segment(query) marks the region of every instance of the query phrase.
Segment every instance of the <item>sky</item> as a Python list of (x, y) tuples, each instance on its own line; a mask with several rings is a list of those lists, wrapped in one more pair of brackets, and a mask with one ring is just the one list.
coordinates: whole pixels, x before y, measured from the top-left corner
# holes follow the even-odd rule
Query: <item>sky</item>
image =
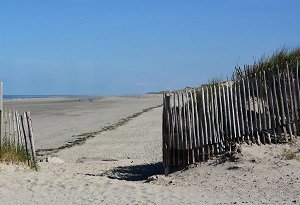
[(0, 79), (4, 84), (4, 95), (114, 95), (137, 94), (153, 91), (182, 89), (187, 86), (196, 87), (214, 78), (230, 78), (235, 66), (248, 64), (265, 54), (269, 54), (284, 45), (293, 47), (300, 45), (300, 0), (275, 0), (229, 0), (223, 1), (205, 0), (102, 0), (0, 0)]

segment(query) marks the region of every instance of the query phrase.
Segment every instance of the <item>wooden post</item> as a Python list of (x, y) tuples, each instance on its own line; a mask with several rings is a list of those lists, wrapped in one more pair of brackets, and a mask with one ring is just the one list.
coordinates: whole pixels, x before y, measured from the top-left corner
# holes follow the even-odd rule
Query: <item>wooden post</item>
[(286, 125), (288, 129), (289, 137), (290, 135), (290, 140), (292, 140), (292, 136), (291, 119), (291, 113), (289, 111), (288, 100), (290, 100), (291, 103), (291, 99), (288, 99), (289, 98), (288, 94), (286, 78), (285, 72), (282, 73), (283, 79), (283, 98), (284, 108), (286, 111)]
[[(228, 144), (229, 140), (230, 142), (229, 136), (228, 119), (227, 98), (226, 92), (223, 84), (222, 89), (223, 100), (224, 110), (224, 115), (223, 113), (224, 118), (222, 119), (224, 119), (225, 133), (225, 141), (224, 139), (225, 145), (225, 150), (228, 151), (230, 146)], [(227, 88), (227, 85), (226, 86)]]
[(197, 160), (197, 137), (196, 132), (197, 132), (196, 130), (197, 128), (195, 112), (195, 105), (193, 91), (189, 91), (189, 93), (191, 104), (191, 112), (192, 128), (193, 144), (192, 148), (193, 152), (193, 158), (194, 164)]
[(252, 79), (251, 83), (251, 87), (252, 101), (253, 111), (250, 112), (253, 113), (253, 129), (255, 134), (254, 135), (255, 140), (258, 145), (260, 145), (260, 142), (258, 134), (257, 118), (256, 107), (256, 100), (254, 88), (255, 88), (254, 83), (255, 85), (255, 79), (256, 78)]
[(251, 103), (250, 90), (251, 90), (249, 82), (249, 78), (246, 79), (247, 83), (247, 95), (248, 101), (249, 121), (250, 126), (249, 127), (249, 133), (251, 140), (252, 143), (253, 141), (253, 127), (252, 114)]
[(224, 146), (224, 125), (223, 121), (224, 117), (223, 112), (223, 105), (224, 103), (222, 101), (222, 88), (220, 84), (218, 87), (219, 98), (218, 101), (219, 106), (220, 120), (220, 126), (219, 124), (220, 132), (220, 148), (221, 146), (220, 151), (223, 152), (224, 152), (225, 147)]
[[(202, 93), (199, 94), (199, 102), (200, 104), (198, 110), (199, 110), (198, 119), (199, 117), (199, 122), (201, 133), (200, 139), (201, 153), (201, 157), (203, 157), (199, 159), (202, 159), (200, 160), (204, 162), (206, 158), (205, 157), (205, 136), (206, 138), (205, 132), (204, 121), (205, 121), (203, 113), (203, 89), (198, 91)], [(202, 108), (201, 106), (202, 104)]]
[(163, 162), (165, 175), (168, 175), (169, 173), (170, 168), (169, 167), (168, 148), (168, 138), (170, 137), (169, 132), (168, 121), (167, 104), (167, 95), (165, 92), (163, 95), (163, 107), (162, 124), (162, 128), (163, 134), (162, 132), (163, 138), (162, 146), (163, 150)]
[(299, 91), (300, 93), (299, 77), (299, 61), (297, 58), (296, 74), (296, 82), (295, 82), (296, 84), (295, 89), (297, 90), (296, 93), (297, 93), (296, 95), (296, 99), (298, 107), (298, 109), (296, 111), (298, 118), (296, 119), (298, 127), (298, 130), (300, 130), (300, 124), (298, 120), (300, 120), (300, 112), (299, 114), (300, 110), (299, 112), (300, 104), (300, 96)]
[(282, 89), (281, 82), (281, 76), (279, 71), (279, 67), (277, 67), (277, 74), (278, 78), (279, 90), (280, 103), (281, 113), (281, 123), (282, 127), (285, 137), (286, 143), (288, 140), (286, 128), (286, 120), (284, 104), (283, 99)]
[(201, 87), (202, 91), (202, 97), (203, 113), (203, 117), (204, 121), (203, 119), (204, 125), (204, 148), (205, 146), (204, 154), (203, 154), (205, 158), (205, 161), (208, 157), (208, 152), (207, 148), (209, 143), (208, 142), (208, 131), (207, 120), (206, 111), (205, 94), (205, 90), (202, 88)]
[[(220, 132), (219, 115), (220, 113), (218, 107), (218, 99), (217, 90), (217, 86), (214, 86), (214, 101), (215, 117), (216, 133), (216, 138), (217, 146), (218, 150), (217, 148), (217, 154), (221, 153), (221, 145)], [(219, 88), (219, 85), (218, 86)]]
[(9, 142), (10, 147), (12, 144), (12, 120), (11, 116), (12, 118), (11, 114), (11, 110), (9, 108), (8, 113), (8, 128)]
[(234, 84), (232, 85), (231, 85), (229, 90), (230, 94), (229, 99), (230, 97), (230, 104), (231, 110), (230, 115), (231, 113), (232, 127), (232, 135), (231, 146), (233, 146), (237, 141), (236, 125), (235, 108), (234, 103), (235, 105), (234, 99), (235, 101), (233, 94), (233, 88)]
[(243, 109), (243, 105), (241, 95), (242, 95), (241, 92), (241, 81), (239, 81), (241, 80), (237, 81), (238, 89), (237, 88), (238, 98), (238, 103), (239, 107), (238, 105), (239, 112), (238, 116), (237, 116), (240, 123), (239, 122), (240, 130), (240, 134), (241, 134), (240, 138), (242, 143), (244, 142), (245, 133), (245, 129), (244, 125), (245, 121), (243, 114), (244, 114)]
[(188, 125), (187, 123), (189, 136), (188, 139), (189, 140), (188, 147), (189, 151), (188, 154), (191, 158), (189, 162), (189, 164), (191, 163), (195, 163), (194, 155), (194, 151), (192, 146), (193, 142), (192, 128), (191, 117), (190, 101), (188, 100), (190, 100), (189, 95), (187, 90), (186, 94), (187, 102), (187, 115)]
[(249, 127), (248, 115), (247, 110), (247, 99), (245, 87), (245, 83), (244, 78), (240, 79), (242, 80), (242, 84), (243, 100), (242, 98), (243, 103), (242, 108), (243, 106), (244, 118), (244, 123), (245, 133), (245, 137), (243, 137), (247, 139), (247, 143), (249, 143), (249, 132), (250, 134)]
[(187, 121), (186, 104), (185, 97), (183, 91), (181, 94), (182, 98), (183, 112), (183, 116), (184, 136), (184, 161), (185, 165), (188, 165), (189, 161), (188, 143), (188, 126)]
[(15, 112), (16, 111), (12, 110), (12, 124), (13, 144), (14, 147), (16, 152), (17, 152), (17, 128), (16, 121)]
[(292, 132), (293, 132), (295, 136), (297, 132), (296, 127), (296, 120), (294, 108), (294, 102), (292, 90), (291, 81), (294, 80), (290, 78), (294, 75), (291, 75), (290, 77), (290, 73), (288, 64), (286, 61), (287, 78), (288, 94), (288, 96), (290, 100), (290, 104), (291, 110), (290, 108), (291, 113), (290, 114), (290, 126), (292, 126)]
[(182, 161), (181, 152), (181, 145), (182, 143), (181, 138), (182, 140), (181, 135), (181, 124), (180, 107), (179, 96), (179, 92), (175, 92), (177, 93), (174, 96), (176, 103), (177, 101), (176, 111), (175, 109), (176, 115), (176, 128), (177, 136), (176, 134), (177, 140), (177, 161), (178, 165), (181, 165)]
[[(272, 84), (273, 97), (270, 98), (273, 99), (274, 99), (274, 109), (276, 117), (276, 125), (275, 127), (276, 131), (281, 131), (279, 132), (274, 132), (277, 133), (280, 137), (282, 133), (281, 126), (281, 122), (279, 108), (280, 110), (279, 106), (277, 93), (276, 84), (276, 80), (275, 75), (276, 74), (272, 73)], [(278, 139), (275, 134), (275, 143), (278, 143)]]
[(229, 86), (231, 85), (227, 85), (226, 88), (227, 105), (227, 109), (228, 121), (228, 128), (229, 128), (228, 130), (229, 134), (228, 132), (229, 136), (228, 134), (229, 139), (228, 143), (229, 147), (229, 151), (231, 152), (231, 148), (232, 148), (231, 144), (233, 140), (233, 135), (232, 130), (231, 119), (232, 121), (231, 116), (231, 112), (230, 95)]
[[(261, 131), (261, 105), (260, 101), (261, 101), (260, 93), (258, 89), (258, 82), (257, 78), (258, 78), (256, 74), (255, 75), (255, 80), (254, 78), (255, 86), (255, 90), (254, 88), (255, 92), (257, 101), (256, 102), (257, 106), (257, 110), (256, 109), (255, 114), (255, 116), (257, 116), (256, 130), (257, 136), (257, 140), (259, 144), (261, 143), (261, 139), (263, 139), (263, 144), (265, 144), (264, 136), (262, 132)], [(256, 115), (256, 111), (257, 111), (257, 113)]]
[(213, 150), (212, 154), (215, 155), (217, 154), (216, 137), (215, 120), (214, 99), (213, 86), (210, 86), (210, 94), (211, 98), (209, 103), (211, 119), (211, 129), (212, 145)]
[(240, 119), (241, 114), (239, 114), (239, 110), (238, 105), (239, 104), (238, 99), (238, 87), (237, 89), (239, 82), (237, 81), (235, 81), (234, 86), (233, 94), (235, 105), (234, 103), (235, 110), (234, 108), (235, 112), (234, 112), (236, 123), (236, 140), (237, 140), (236, 142), (240, 143), (241, 141), (241, 135), (240, 122), (239, 118)]
[(25, 116), (23, 115), (25, 114), (21, 115), (21, 121), (23, 133), (25, 145), (26, 152), (27, 156), (28, 166), (30, 166), (30, 164), (31, 158), (32, 158), (30, 153), (28, 149), (28, 143), (25, 127), (25, 120), (27, 121)]
[(35, 169), (37, 172), (37, 160), (36, 155), (34, 142), (33, 135), (32, 121), (31, 119), (30, 112), (26, 112), (25, 114), (26, 116), (28, 125), (29, 139), (31, 147), (31, 152), (33, 160), (32, 162)]
[[(184, 151), (185, 149), (183, 145), (184, 145), (184, 137), (183, 120), (183, 102), (180, 100), (182, 100), (180, 96), (181, 94), (182, 93), (178, 93), (177, 98), (178, 103), (178, 107), (179, 111), (178, 110), (179, 120), (180, 136), (180, 156), (181, 162), (180, 160), (180, 165), (183, 165), (184, 163)], [(180, 103), (181, 101), (182, 103)]]
[(172, 148), (172, 165), (175, 166), (176, 166), (176, 148), (177, 142), (176, 144), (177, 140), (176, 127), (176, 107), (175, 103), (176, 105), (175, 98), (175, 92), (174, 92), (170, 94), (172, 99), (171, 101), (173, 101), (173, 106), (171, 106), (171, 117), (172, 121), (171, 125), (172, 129), (172, 140), (171, 144)]
[(3, 84), (4, 83), (0, 82), (0, 160), (2, 156), (1, 157), (2, 153), (1, 155), (2, 151), (2, 147), (3, 131), (3, 121), (4, 123), (3, 118)]
[(20, 119), (19, 121), (19, 115), (17, 111), (15, 111), (16, 124), (17, 138), (17, 149), (20, 149), (21, 146), (22, 148), (21, 137), (20, 122), (19, 123)]
[(2, 140), (4, 144), (4, 140), (5, 142), (6, 144), (8, 140), (7, 128), (8, 126), (7, 123), (8, 125), (7, 114), (7, 109), (4, 109), (3, 114), (3, 140)]
[[(267, 137), (269, 145), (271, 142), (271, 134), (270, 136), (271, 126), (270, 111), (271, 109), (268, 98), (268, 89), (266, 81), (265, 71), (263, 71), (262, 75), (262, 82), (263, 80), (261, 87), (263, 88), (262, 91), (262, 96), (264, 96), (263, 102), (265, 103), (263, 104), (264, 110), (264, 122), (263, 120), (264, 128), (263, 128), (267, 133)], [(271, 120), (274, 120), (274, 116), (273, 119)], [(273, 107), (273, 104), (272, 105)]]
[(296, 85), (297, 81), (298, 80), (294, 79), (293, 69), (291, 73), (292, 88), (292, 92), (294, 103), (293, 101), (294, 105), (294, 122), (295, 128), (296, 130), (294, 135), (297, 136), (299, 132), (298, 119), (299, 121), (299, 113), (298, 108), (297, 95), (299, 91), (300, 90), (296, 90)]
[(200, 125), (199, 120), (198, 109), (197, 94), (195, 89), (193, 95), (194, 99), (195, 107), (194, 113), (195, 111), (195, 122), (196, 134), (195, 138), (196, 140), (196, 144), (195, 144), (197, 151), (197, 162), (200, 162)]

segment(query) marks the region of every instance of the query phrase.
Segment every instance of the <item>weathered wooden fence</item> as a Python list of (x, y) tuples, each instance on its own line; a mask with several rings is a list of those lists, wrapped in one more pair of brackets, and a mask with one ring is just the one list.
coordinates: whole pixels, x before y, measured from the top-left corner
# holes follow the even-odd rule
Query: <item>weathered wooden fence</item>
[[(37, 161), (34, 144), (32, 125), (32, 121), (30, 116), (30, 112), (24, 112), (23, 114), (19, 114), (17, 111), (8, 109), (3, 109), (2, 85), (2, 84), (1, 82), (0, 87), (0, 113), (0, 131), (0, 155), (4, 153), (4, 149), (12, 149), (16, 153), (24, 153), (27, 160), (28, 165), (33, 168), (37, 170)], [(1, 160), (1, 155), (0, 158)]]
[(236, 80), (213, 85), (209, 85), (194, 89), (189, 89), (173, 92), (165, 93), (163, 99), (163, 159), (166, 175), (169, 171), (169, 168), (184, 166), (197, 162), (205, 161), (221, 153), (233, 151), (238, 143), (254, 143), (258, 144), (283, 143), (291, 140), (298, 135), (300, 130), (299, 123), (300, 92), (299, 85), (299, 66), (297, 61), (297, 64), (288, 64), (284, 67), (257, 73), (253, 76), (246, 78), (240, 78)]

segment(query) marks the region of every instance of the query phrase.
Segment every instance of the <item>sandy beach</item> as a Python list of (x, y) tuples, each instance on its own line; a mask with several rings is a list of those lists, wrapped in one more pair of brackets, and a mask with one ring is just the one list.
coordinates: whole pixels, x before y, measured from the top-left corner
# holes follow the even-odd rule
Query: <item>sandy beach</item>
[(100, 131), (104, 128), (117, 123), (121, 120), (140, 112), (148, 108), (156, 107), (162, 104), (162, 100), (160, 95), (145, 95), (141, 96), (123, 96), (119, 97), (115, 96), (107, 97), (83, 98), (51, 98), (15, 100), (10, 100), (4, 101), (4, 107), (18, 110), (19, 112), (30, 111), (34, 125), (34, 133), (36, 149), (54, 149), (73, 142), (82, 135), (88, 135), (92, 133)]
[[(138, 97), (107, 97), (90, 102), (81, 102), (77, 99), (70, 101), (62, 100), (30, 102), (6, 102), (6, 107), (14, 107), (21, 111), (31, 110), (36, 138), (36, 143), (39, 149), (56, 148), (66, 143), (71, 139), (84, 133), (93, 133), (91, 137), (80, 144), (53, 152), (44, 153), (40, 158), (38, 173), (21, 166), (0, 164), (0, 200), (6, 204), (300, 204), (300, 161), (296, 159), (288, 160), (283, 154), (283, 149), (290, 149), (296, 151), (299, 158), (300, 139), (293, 144), (259, 146), (255, 145), (242, 145), (241, 151), (234, 160), (218, 164), (218, 160), (213, 160), (164, 176), (162, 172), (161, 121), (162, 107), (155, 107), (161, 104), (161, 96), (142, 96)], [(102, 129), (113, 124), (109, 129)], [(124, 118), (128, 120), (120, 124)]]

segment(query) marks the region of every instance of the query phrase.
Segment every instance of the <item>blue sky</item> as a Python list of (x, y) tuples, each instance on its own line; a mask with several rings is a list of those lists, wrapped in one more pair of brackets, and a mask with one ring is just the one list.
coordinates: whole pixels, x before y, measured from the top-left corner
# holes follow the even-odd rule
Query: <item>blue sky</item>
[(228, 0), (224, 1), (176, 0), (111, 0), (107, 1), (93, 0), (38, 0), (34, 1), (26, 0), (0, 0), (0, 81), (4, 82), (5, 94), (62, 94), (115, 95), (139, 93), (169, 89), (177, 89), (189, 86), (197, 86), (206, 82), (213, 77), (230, 77), (235, 65), (241, 65), (251, 63), (254, 58), (259, 58), (262, 54), (271, 52), (283, 45), (299, 46), (300, 40), (300, 1), (296, 0), (285, 1), (273, 0)]

